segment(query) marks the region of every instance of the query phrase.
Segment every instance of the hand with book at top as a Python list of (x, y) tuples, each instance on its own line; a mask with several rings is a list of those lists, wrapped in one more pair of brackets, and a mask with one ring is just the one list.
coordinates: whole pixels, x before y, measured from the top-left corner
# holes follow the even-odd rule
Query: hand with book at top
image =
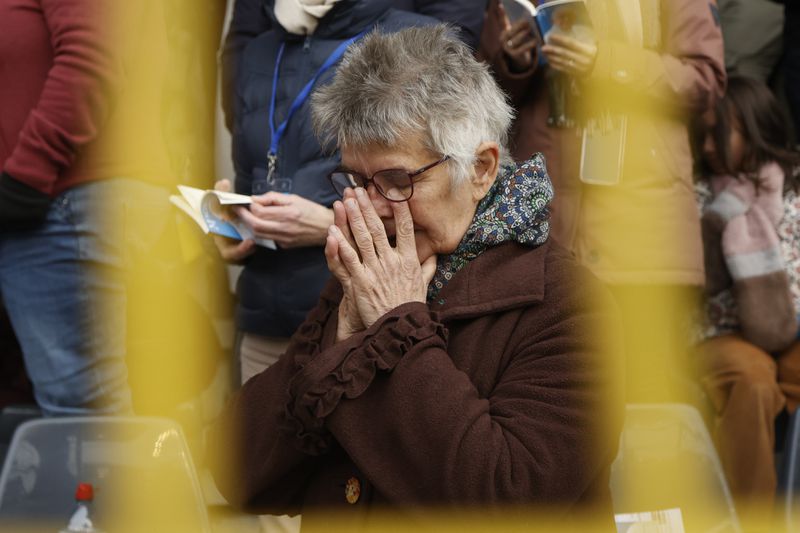
[(521, 19), (511, 22), (500, 0), (493, 0), (490, 4), (488, 9), (493, 12), (486, 15), (494, 19), (502, 21), (503, 27), (498, 38), (511, 72), (525, 72), (533, 66), (535, 56), (534, 51), (538, 45), (538, 40), (529, 21), (525, 19)]
[(333, 211), (315, 202), (294, 194), (288, 194), (271, 191), (261, 195), (253, 195), (253, 202), (248, 209), (244, 207), (234, 208), (240, 219), (251, 228), (255, 237), (273, 240), (280, 248), (290, 248), (325, 245), (328, 229), (334, 221)]
[(573, 77), (580, 77), (588, 75), (592, 71), (597, 53), (596, 40), (586, 8), (582, 1), (553, 5), (549, 3), (541, 4), (539, 17), (549, 18), (549, 22), (543, 30), (545, 43), (542, 49), (551, 67), (555, 70)]
[[(231, 263), (239, 263), (249, 256), (255, 251), (256, 243), (251, 239), (247, 239), (240, 241), (217, 235), (213, 235), (214, 241), (224, 261)], [(215, 183), (214, 189), (220, 191), (231, 192), (231, 184), (229, 179), (223, 179)]]
[(556, 34), (549, 36), (546, 44), (542, 47), (542, 51), (545, 55), (550, 66), (557, 71), (576, 77), (586, 76), (592, 71), (597, 53), (597, 44), (590, 43), (562, 34)]

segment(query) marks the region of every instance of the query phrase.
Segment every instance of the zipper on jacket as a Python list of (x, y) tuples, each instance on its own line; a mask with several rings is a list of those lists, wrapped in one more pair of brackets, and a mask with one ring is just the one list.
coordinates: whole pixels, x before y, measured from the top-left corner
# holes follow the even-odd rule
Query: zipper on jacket
[(304, 39), (303, 50), (304, 52), (308, 52), (310, 48), (311, 42), (311, 36), (309, 35)]

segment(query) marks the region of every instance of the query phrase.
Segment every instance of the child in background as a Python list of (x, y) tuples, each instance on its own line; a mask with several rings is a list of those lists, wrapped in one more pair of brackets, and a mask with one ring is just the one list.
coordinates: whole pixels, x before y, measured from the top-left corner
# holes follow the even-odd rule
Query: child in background
[(773, 452), (775, 419), (784, 408), (793, 413), (800, 401), (800, 341), (798, 337), (798, 316), (800, 312), (800, 201), (797, 172), (800, 155), (792, 151), (786, 118), (768, 88), (759, 81), (741, 77), (730, 77), (726, 96), (702, 117), (704, 127), (703, 159), (708, 172), (696, 187), (703, 210), (702, 223), (706, 270), (705, 322), (698, 352), (701, 382), (716, 412), (714, 435), (725, 472), (744, 519), (764, 519), (775, 497), (776, 477)]

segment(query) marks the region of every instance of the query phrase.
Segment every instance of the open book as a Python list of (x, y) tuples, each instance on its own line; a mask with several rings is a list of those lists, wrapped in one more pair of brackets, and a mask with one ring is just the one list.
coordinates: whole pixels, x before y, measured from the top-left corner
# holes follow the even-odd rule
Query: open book
[(237, 240), (252, 239), (259, 245), (272, 249), (276, 249), (275, 242), (269, 239), (256, 238), (249, 227), (240, 221), (229, 207), (238, 205), (243, 206), (250, 205), (252, 201), (251, 197), (234, 193), (211, 190), (204, 190), (178, 184), (180, 195), (170, 195), (170, 202), (184, 212), (198, 224), (205, 234), (210, 233)]
[(531, 0), (503, 0), (503, 6), (509, 19), (513, 23), (520, 19), (527, 19), (532, 27), (537, 27), (541, 37), (545, 42), (549, 42), (549, 37), (556, 34), (572, 37), (583, 42), (594, 43), (596, 39), (584, 0), (552, 0), (540, 3), (538, 7), (534, 6)]

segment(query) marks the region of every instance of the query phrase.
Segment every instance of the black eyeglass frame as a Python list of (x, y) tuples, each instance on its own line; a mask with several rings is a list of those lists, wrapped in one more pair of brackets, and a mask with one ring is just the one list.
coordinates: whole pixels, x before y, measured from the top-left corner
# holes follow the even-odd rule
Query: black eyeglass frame
[[(335, 191), (342, 197), (345, 189), (340, 190), (333, 178), (336, 174), (344, 174), (350, 176), (351, 187), (357, 187), (354, 177), (357, 177), (362, 180), (364, 189), (371, 183), (375, 186), (376, 190), (388, 201), (398, 203), (410, 200), (414, 192), (414, 180), (413, 178), (441, 164), (450, 159), (450, 155), (445, 155), (440, 159), (416, 170), (410, 172), (404, 169), (393, 168), (380, 170), (367, 177), (357, 172), (341, 170), (335, 170), (328, 175), (328, 178)], [(384, 172), (401, 172), (407, 174), (411, 189), (410, 194), (405, 199), (395, 199), (389, 198), (378, 183), (374, 181), (374, 176)]]

